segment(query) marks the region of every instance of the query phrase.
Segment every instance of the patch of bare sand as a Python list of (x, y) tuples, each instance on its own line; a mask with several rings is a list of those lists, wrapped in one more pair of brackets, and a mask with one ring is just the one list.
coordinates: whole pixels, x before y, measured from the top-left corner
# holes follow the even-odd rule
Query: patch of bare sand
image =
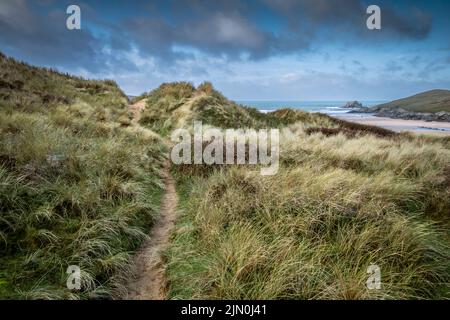
[(164, 173), (165, 187), (165, 193), (162, 200), (161, 213), (159, 218), (153, 227), (150, 234), (149, 240), (145, 242), (135, 256), (132, 266), (132, 273), (134, 276), (127, 286), (127, 293), (122, 299), (135, 300), (162, 300), (166, 299), (167, 283), (165, 275), (165, 265), (162, 257), (162, 253), (169, 245), (170, 234), (174, 226), (176, 215), (176, 209), (178, 200), (175, 187), (175, 183), (167, 168)]
[(350, 114), (348, 115), (344, 114), (337, 117), (339, 118), (348, 121), (354, 122), (366, 125), (377, 126), (399, 132), (404, 131), (408, 131), (421, 134), (450, 135), (450, 122), (441, 122), (433, 121), (429, 122), (421, 120), (415, 120), (395, 119), (383, 117), (376, 117), (372, 115), (356, 114)]
[(133, 119), (132, 122), (135, 126), (138, 123), (141, 117), (141, 112), (145, 109), (146, 105), (146, 99), (143, 99), (129, 106), (129, 108), (133, 115)]
[[(163, 174), (165, 186), (165, 191), (161, 205), (160, 216), (152, 228), (148, 239), (143, 244), (139, 250), (135, 255), (131, 265), (131, 273), (130, 278), (126, 279), (126, 293), (120, 298), (130, 300), (162, 300), (166, 299), (167, 282), (165, 275), (165, 265), (162, 257), (162, 253), (169, 245), (170, 234), (174, 226), (176, 217), (176, 211), (178, 200), (174, 180), (170, 173), (170, 165), (166, 164)], [(143, 129), (139, 124), (141, 113), (146, 108), (146, 98), (129, 106), (130, 111), (134, 114), (132, 122), (135, 127)]]

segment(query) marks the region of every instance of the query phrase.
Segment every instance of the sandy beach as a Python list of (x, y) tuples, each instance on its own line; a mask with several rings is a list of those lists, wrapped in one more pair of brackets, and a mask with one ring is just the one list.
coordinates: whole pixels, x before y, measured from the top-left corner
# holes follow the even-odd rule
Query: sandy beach
[(407, 131), (424, 134), (450, 135), (450, 122), (439, 122), (433, 121), (429, 122), (421, 120), (413, 120), (395, 119), (383, 117), (377, 117), (373, 115), (360, 113), (346, 113), (344, 114), (335, 115), (336, 118), (367, 125), (378, 126), (398, 132)]

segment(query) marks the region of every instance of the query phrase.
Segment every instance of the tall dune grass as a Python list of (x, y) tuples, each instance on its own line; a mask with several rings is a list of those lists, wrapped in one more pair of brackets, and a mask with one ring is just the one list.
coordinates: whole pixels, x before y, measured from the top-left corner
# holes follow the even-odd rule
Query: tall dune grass
[[(48, 70), (35, 68), (2, 57), (0, 61), (4, 82), (24, 81), (20, 89), (0, 88), (0, 211), (0, 298), (59, 299), (108, 298), (122, 291), (120, 277), (128, 272), (129, 257), (144, 239), (158, 213), (162, 187), (160, 173), (166, 150), (161, 138), (149, 130), (121, 123), (120, 118), (127, 115), (126, 101), (123, 94), (113, 82), (89, 81), (68, 76)], [(68, 265), (79, 265), (82, 275), (82, 287), (80, 291), (69, 290), (66, 286)]]
[[(142, 241), (156, 216), (162, 192), (161, 169), (168, 151), (162, 138), (178, 127), (189, 127), (195, 119), (220, 128), (281, 128), (280, 169), (275, 176), (260, 176), (258, 168), (250, 166), (200, 166), (191, 170), (185, 166), (173, 168), (180, 196), (179, 217), (169, 250), (165, 253), (170, 299), (417, 299), (450, 298), (449, 214), (450, 210), (450, 139), (405, 134), (339, 121), (328, 116), (285, 109), (266, 114), (240, 106), (225, 98), (208, 83), (196, 87), (186, 82), (166, 84), (136, 99), (146, 99), (147, 106), (137, 126), (131, 120), (127, 99), (114, 82), (87, 80), (17, 62), (0, 53), (0, 298), (56, 299), (105, 298), (121, 296), (123, 275), (127, 274), (130, 257)], [(82, 291), (70, 291), (66, 286), (68, 265), (80, 265), (82, 274)], [(367, 269), (372, 263), (381, 267), (381, 290), (370, 290), (366, 287)]]
[[(284, 131), (281, 140), (281, 167), (277, 175), (266, 177), (261, 176), (249, 167), (222, 167), (206, 175), (198, 174), (186, 177), (186, 170), (179, 172), (175, 169), (182, 201), (180, 207), (181, 218), (174, 236), (173, 244), (167, 254), (169, 264), (170, 294), (172, 298), (221, 299), (415, 299), (450, 298), (450, 257), (448, 233), (450, 206), (450, 188), (447, 175), (450, 164), (450, 149), (441, 141), (399, 136), (393, 139), (363, 132), (351, 138), (343, 134), (328, 136), (318, 133), (312, 134), (305, 131), (305, 123), (294, 123)], [(373, 263), (381, 268), (381, 290), (370, 290), (366, 287), (367, 269)]]

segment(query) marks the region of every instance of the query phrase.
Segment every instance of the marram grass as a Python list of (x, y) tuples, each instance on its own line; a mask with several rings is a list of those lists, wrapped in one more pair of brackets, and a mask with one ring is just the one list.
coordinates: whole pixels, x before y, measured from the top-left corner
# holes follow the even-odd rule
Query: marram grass
[[(450, 238), (448, 233), (450, 208), (450, 139), (403, 134), (336, 120), (328, 116), (285, 109), (266, 114), (240, 106), (225, 98), (208, 83), (196, 87), (186, 82), (166, 84), (136, 99), (146, 99), (147, 106), (137, 126), (132, 123), (125, 96), (113, 81), (93, 81), (30, 66), (0, 55), (0, 292), (0, 298), (55, 299), (120, 298), (133, 252), (145, 238), (158, 214), (162, 191), (161, 170), (168, 153), (164, 140), (175, 128), (191, 126), (194, 121), (223, 128), (281, 128), (280, 171), (274, 176), (261, 176), (256, 168), (249, 166), (200, 166), (194, 170), (172, 167), (180, 197), (177, 224), (165, 255), (170, 299), (450, 299)], [(68, 265), (79, 265), (82, 271), (82, 290), (77, 292), (66, 288)], [(381, 269), (381, 290), (370, 290), (366, 287), (367, 269), (373, 263)]]

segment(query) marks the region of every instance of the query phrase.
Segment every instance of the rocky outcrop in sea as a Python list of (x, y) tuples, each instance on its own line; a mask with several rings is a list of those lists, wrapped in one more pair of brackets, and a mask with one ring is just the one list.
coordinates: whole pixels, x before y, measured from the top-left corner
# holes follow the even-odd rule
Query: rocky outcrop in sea
[(362, 103), (361, 103), (358, 101), (350, 101), (352, 102), (348, 102), (341, 108), (350, 109), (361, 109), (365, 108)]

